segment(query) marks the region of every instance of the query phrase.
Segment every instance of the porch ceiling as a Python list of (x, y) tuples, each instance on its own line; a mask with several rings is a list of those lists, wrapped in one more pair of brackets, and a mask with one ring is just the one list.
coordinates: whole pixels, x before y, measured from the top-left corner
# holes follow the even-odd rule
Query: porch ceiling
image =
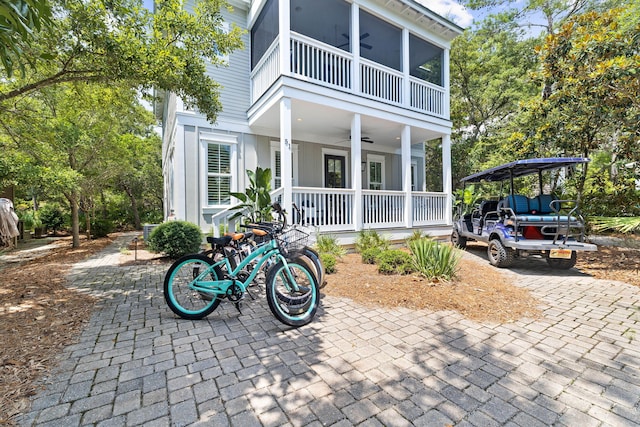
[[(292, 99), (291, 107), (292, 115), (292, 133), (294, 141), (304, 141), (348, 147), (350, 143), (351, 123), (353, 112), (296, 99)], [(362, 142), (363, 148), (372, 149), (376, 147), (390, 147), (399, 148), (402, 124), (372, 116), (361, 115), (361, 131), (362, 137), (367, 137), (375, 142), (371, 144)], [(252, 128), (258, 133), (275, 137), (279, 137), (279, 107), (277, 103), (253, 121)], [(422, 128), (412, 127), (411, 132), (411, 143), (416, 144), (439, 137), (439, 133)]]

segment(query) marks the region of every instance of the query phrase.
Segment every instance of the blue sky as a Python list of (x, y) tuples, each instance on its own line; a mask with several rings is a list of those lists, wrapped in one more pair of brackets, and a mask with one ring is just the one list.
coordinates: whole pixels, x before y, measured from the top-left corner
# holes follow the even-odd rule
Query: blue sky
[(470, 10), (467, 9), (463, 6), (453, 0), (416, 0), (416, 1), (429, 9), (450, 20), (464, 28), (470, 27), (473, 21), (474, 17)]

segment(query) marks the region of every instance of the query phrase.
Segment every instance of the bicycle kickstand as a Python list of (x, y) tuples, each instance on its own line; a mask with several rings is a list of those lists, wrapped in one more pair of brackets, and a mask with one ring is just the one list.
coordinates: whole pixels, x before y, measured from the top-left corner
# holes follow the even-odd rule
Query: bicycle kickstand
[(234, 304), (235, 306), (235, 307), (239, 313), (240, 314), (242, 315), (242, 311), (241, 310), (242, 306), (242, 302), (240, 301), (239, 301)]

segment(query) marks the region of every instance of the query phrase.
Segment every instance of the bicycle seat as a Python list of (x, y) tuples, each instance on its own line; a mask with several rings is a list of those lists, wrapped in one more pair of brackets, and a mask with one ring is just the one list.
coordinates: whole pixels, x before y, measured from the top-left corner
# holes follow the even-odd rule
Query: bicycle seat
[(226, 235), (218, 238), (210, 236), (207, 236), (207, 242), (213, 246), (225, 246), (229, 244), (232, 240), (231, 236)]

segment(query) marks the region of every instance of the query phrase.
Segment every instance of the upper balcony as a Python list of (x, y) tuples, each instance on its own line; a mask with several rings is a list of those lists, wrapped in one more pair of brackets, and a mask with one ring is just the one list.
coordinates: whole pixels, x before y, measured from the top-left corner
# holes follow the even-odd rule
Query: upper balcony
[[(427, 30), (420, 31), (420, 25), (408, 25), (401, 19), (396, 22), (381, 18), (380, 10), (367, 11), (358, 4), (337, 0), (310, 1), (306, 0), (267, 0), (255, 21), (251, 33), (252, 43), (251, 104), (255, 104), (281, 76), (288, 77), (357, 96), (445, 119), (449, 119), (448, 58), (448, 36), (433, 35), (429, 42), (426, 38)], [(288, 13), (280, 9), (289, 8)]]

